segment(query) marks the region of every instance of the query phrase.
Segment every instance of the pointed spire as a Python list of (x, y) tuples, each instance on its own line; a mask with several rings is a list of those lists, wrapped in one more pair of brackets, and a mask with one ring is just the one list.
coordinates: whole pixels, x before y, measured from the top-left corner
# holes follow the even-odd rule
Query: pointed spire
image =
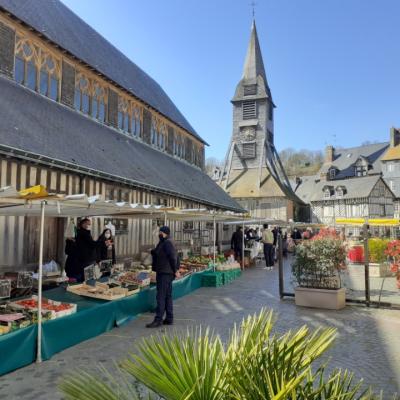
[(253, 20), (250, 41), (248, 46), (247, 53), (243, 70), (243, 74), (242, 78), (246, 80), (255, 80), (259, 74), (263, 77), (265, 83), (267, 82), (266, 77), (262, 56), (258, 39), (257, 31), (256, 26), (254, 18)]

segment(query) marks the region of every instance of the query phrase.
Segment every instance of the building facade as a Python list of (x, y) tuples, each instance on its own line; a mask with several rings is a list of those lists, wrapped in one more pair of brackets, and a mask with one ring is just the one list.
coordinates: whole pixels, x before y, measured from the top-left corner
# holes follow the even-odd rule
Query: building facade
[(317, 175), (300, 177), (294, 187), (295, 192), (305, 203), (309, 204), (309, 213), (308, 220), (317, 223), (334, 224), (337, 218), (393, 218), (395, 214), (395, 201), (396, 197), (383, 174), (382, 159), (390, 147), (389, 143), (379, 143), (344, 149), (336, 149), (332, 146), (327, 146), (325, 153), (325, 161)]
[[(203, 208), (240, 211), (240, 206), (234, 201), (204, 173), (204, 142), (159, 85), (149, 76), (120, 52), (58, 0), (42, 0), (39, 5), (35, 0), (18, 1), (0, 0), (0, 186), (13, 186), (20, 189), (39, 184), (46, 186), (51, 193), (101, 195), (106, 199), (146, 204), (160, 204), (185, 208)], [(36, 218), (18, 217), (2, 217), (0, 221), (0, 268), (24, 268), (37, 262), (38, 224)], [(152, 245), (154, 224), (150, 221), (118, 220), (113, 221), (117, 228), (117, 252), (120, 258), (131, 256)], [(54, 259), (62, 263), (63, 256), (65, 219), (48, 219), (46, 229), (46, 241), (45, 260)], [(179, 222), (172, 227), (181, 241), (188, 240), (191, 229), (187, 229)], [(95, 236), (107, 221), (96, 219), (93, 224)]]
[(274, 143), (274, 112), (275, 106), (267, 80), (255, 23), (253, 20), (250, 40), (244, 65), (242, 78), (237, 86), (232, 102), (233, 106), (233, 131), (224, 166), (220, 172), (220, 176), (215, 178), (219, 180), (219, 185), (255, 217), (273, 218), (287, 221), (294, 218), (295, 203), (302, 203), (293, 192), (287, 177), (279, 159)]

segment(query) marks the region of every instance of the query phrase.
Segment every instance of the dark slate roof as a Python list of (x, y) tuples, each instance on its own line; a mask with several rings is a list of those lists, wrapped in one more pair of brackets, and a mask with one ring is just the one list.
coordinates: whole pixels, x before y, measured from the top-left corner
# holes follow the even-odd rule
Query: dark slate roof
[(47, 38), (133, 94), (188, 131), (199, 140), (205, 143), (181, 113), (159, 84), (92, 28), (58, 0), (4, 0), (0, 0), (0, 7), (7, 11), (33, 28)]
[(133, 184), (183, 197), (209, 205), (236, 211), (244, 211), (237, 203), (207, 175), (199, 169), (152, 148), (111, 128), (77, 112), (27, 89), (6, 78), (0, 77), (0, 147), (11, 148), (50, 158), (57, 164), (64, 162), (74, 166), (87, 168), (117, 178), (122, 178)]
[(297, 185), (296, 181), (292, 179), (290, 182), (295, 193), (304, 203), (309, 204), (314, 191), (315, 183), (317, 176), (313, 175), (311, 176), (304, 176), (300, 177), (302, 183), (298, 184)]
[(325, 163), (319, 172), (327, 172), (332, 165), (338, 169), (335, 179), (341, 179), (354, 176), (354, 165), (360, 157), (365, 157), (372, 167), (368, 173), (371, 174), (379, 174), (382, 172), (380, 159), (390, 145), (387, 142), (383, 143), (372, 144), (344, 149), (335, 149), (334, 156), (335, 156), (332, 164)]
[(371, 175), (373, 176), (357, 177), (339, 180), (321, 180), (316, 176), (309, 176), (301, 177), (302, 182), (298, 187), (295, 192), (303, 201), (307, 203), (326, 200), (324, 197), (324, 188), (330, 185), (333, 189), (333, 194), (329, 200), (336, 200), (335, 189), (340, 186), (345, 188), (343, 199), (358, 198), (363, 198), (368, 197), (378, 181), (383, 178), (379, 175)]

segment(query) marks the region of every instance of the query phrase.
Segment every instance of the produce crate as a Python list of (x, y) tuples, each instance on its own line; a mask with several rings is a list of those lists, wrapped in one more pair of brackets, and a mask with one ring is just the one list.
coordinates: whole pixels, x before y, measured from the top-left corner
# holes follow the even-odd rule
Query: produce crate
[(106, 284), (96, 283), (96, 286), (90, 286), (85, 284), (71, 285), (67, 287), (67, 291), (81, 296), (89, 297), (104, 300), (110, 301), (122, 298), (127, 296), (127, 290), (120, 287), (116, 287), (110, 288)]
[(239, 269), (231, 269), (233, 270), (228, 270), (223, 272), (224, 279), (224, 283), (225, 285), (230, 283), (239, 277), (240, 277), (241, 273), (241, 270)]
[[(77, 309), (77, 305), (72, 303), (65, 303), (43, 298), (42, 299), (42, 316), (46, 319), (54, 319), (76, 313)], [(38, 308), (38, 297), (34, 295), (30, 298), (16, 301), (9, 304), (9, 307), (15, 310), (27, 310), (37, 314)]]
[(216, 271), (217, 272), (211, 272), (207, 273), (202, 276), (202, 286), (209, 287), (219, 287), (223, 285), (224, 285), (224, 274), (225, 273)]

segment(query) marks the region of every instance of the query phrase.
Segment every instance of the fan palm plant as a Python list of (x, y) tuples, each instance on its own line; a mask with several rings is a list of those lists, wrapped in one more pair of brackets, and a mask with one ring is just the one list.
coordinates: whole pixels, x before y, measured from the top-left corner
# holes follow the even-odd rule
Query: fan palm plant
[(80, 371), (74, 373), (61, 383), (60, 388), (68, 400), (135, 400), (140, 398), (133, 379), (116, 378), (116, 375), (131, 376), (162, 398), (168, 400), (220, 400), (224, 399), (275, 400), (283, 399), (288, 400), (302, 399), (313, 400), (334, 400), (376, 399), (370, 392), (361, 390), (362, 382), (353, 383), (353, 375), (346, 371), (335, 371), (326, 376), (325, 365), (320, 363), (319, 367), (314, 366), (316, 360), (320, 358), (333, 343), (336, 333), (334, 329), (319, 329), (311, 333), (306, 326), (280, 336), (272, 334), (274, 318), (272, 313), (263, 309), (260, 313), (244, 319), (240, 326), (234, 327), (226, 345), (219, 337), (207, 329), (189, 329), (185, 334), (161, 335), (143, 339), (137, 350), (120, 363), (120, 368), (113, 374), (102, 370), (102, 376)]

